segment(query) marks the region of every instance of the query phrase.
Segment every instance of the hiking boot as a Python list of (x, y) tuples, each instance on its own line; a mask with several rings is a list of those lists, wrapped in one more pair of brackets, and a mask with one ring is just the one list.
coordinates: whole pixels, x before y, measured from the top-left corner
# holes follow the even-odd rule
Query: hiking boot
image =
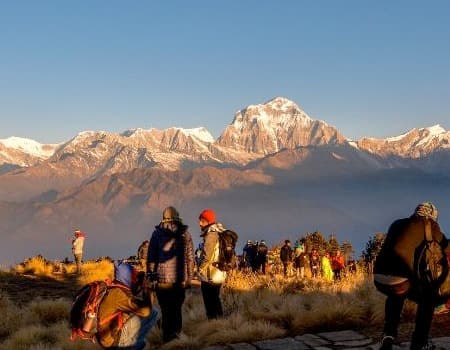
[(392, 350), (393, 348), (394, 338), (393, 336), (385, 335), (382, 340), (381, 343), (381, 348), (380, 346), (379, 350)]

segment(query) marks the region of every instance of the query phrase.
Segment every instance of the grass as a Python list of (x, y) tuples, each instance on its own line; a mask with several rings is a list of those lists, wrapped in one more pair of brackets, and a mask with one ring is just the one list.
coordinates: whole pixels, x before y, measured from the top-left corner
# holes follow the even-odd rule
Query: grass
[[(235, 272), (230, 275), (221, 295), (225, 313), (224, 319), (207, 321), (200, 291), (197, 287), (188, 291), (183, 308), (183, 332), (178, 340), (162, 345), (160, 329), (154, 328), (148, 336), (151, 349), (173, 350), (180, 349), (200, 349), (205, 346), (262, 340), (331, 330), (352, 329), (367, 333), (374, 330), (381, 331), (384, 314), (384, 297), (376, 291), (371, 280), (361, 273), (347, 277), (337, 284), (309, 278), (302, 280), (295, 278), (286, 279), (281, 276), (264, 276)], [(0, 294), (0, 308), (4, 314), (0, 321), (0, 349), (45, 350), (49, 349), (78, 350), (99, 349), (87, 341), (70, 342), (67, 322), (71, 300), (67, 299), (37, 299), (21, 304), (14, 303), (4, 294)], [(70, 267), (66, 267), (64, 273), (55, 278), (65, 278), (76, 276), (74, 282), (80, 285), (98, 279), (111, 278), (113, 271), (112, 263), (106, 260), (84, 264), (82, 274), (78, 276), (73, 274)], [(403, 316), (403, 322), (414, 322), (415, 310), (413, 304), (407, 304)], [(31, 264), (39, 271), (45, 271), (38, 268), (34, 260)], [(22, 272), (32, 267), (24, 266)]]

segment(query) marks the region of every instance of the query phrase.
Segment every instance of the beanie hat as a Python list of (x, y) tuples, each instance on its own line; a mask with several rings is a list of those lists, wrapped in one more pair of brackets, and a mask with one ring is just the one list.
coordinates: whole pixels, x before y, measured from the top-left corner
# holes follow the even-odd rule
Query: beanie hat
[(430, 202), (424, 202), (419, 204), (416, 208), (414, 213), (415, 215), (424, 217), (429, 218), (437, 222), (438, 218), (438, 211), (435, 205)]
[(173, 207), (171, 206), (167, 207), (163, 210), (163, 216), (162, 221), (163, 223), (170, 222), (175, 222), (173, 221), (181, 222), (178, 211)]
[(206, 209), (202, 211), (199, 216), (199, 220), (202, 219), (203, 219), (209, 223), (207, 224), (212, 224), (216, 223), (216, 216), (215, 212), (211, 209)]

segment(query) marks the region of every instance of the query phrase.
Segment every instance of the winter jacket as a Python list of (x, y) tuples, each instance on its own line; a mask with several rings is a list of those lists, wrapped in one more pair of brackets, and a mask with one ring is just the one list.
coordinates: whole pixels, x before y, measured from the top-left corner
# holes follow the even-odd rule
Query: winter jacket
[[(123, 288), (117, 287), (113, 287), (109, 290), (99, 306), (98, 317), (99, 323), (97, 333), (97, 339), (102, 346), (106, 348), (118, 345), (120, 337), (121, 326), (125, 323), (128, 318), (134, 315), (142, 317), (148, 317), (151, 311), (151, 307), (150, 303), (146, 304), (141, 304), (133, 296), (130, 288), (124, 286)], [(101, 321), (111, 319), (103, 324)], [(116, 317), (110, 318), (116, 314)]]
[(431, 224), (431, 232), (433, 239), (437, 241), (443, 249), (447, 248), (448, 242), (441, 230), (438, 223), (432, 220), (421, 216), (413, 215), (413, 216), (395, 221), (389, 228), (386, 238), (376, 259), (374, 269), (374, 274), (380, 274), (404, 277), (415, 280), (414, 261), (414, 256), (416, 250), (425, 238), (425, 224), (426, 220), (430, 220)]
[(321, 263), (322, 273), (323, 278), (328, 281), (332, 281), (333, 279), (333, 272), (331, 268), (331, 264), (329, 258), (325, 256), (324, 255), (321, 259)]
[(293, 251), (291, 247), (287, 245), (283, 245), (281, 248), (280, 253), (280, 258), (283, 263), (287, 263), (292, 261), (293, 257)]
[(194, 252), (192, 238), (188, 231), (188, 227), (179, 223), (162, 223), (156, 226), (151, 238), (148, 252), (147, 267), (147, 271), (157, 273), (157, 278), (158, 286), (162, 288), (176, 285), (180, 285), (184, 287), (189, 286), (193, 277), (194, 267)]
[(345, 266), (344, 257), (343, 255), (338, 255), (340, 256), (335, 256), (331, 258), (331, 264), (333, 271), (338, 270), (342, 270), (344, 267)]
[(74, 255), (78, 255), (83, 253), (83, 247), (85, 238), (82, 236), (78, 236), (77, 238), (73, 239), (72, 244), (72, 251)]
[(219, 261), (219, 238), (218, 234), (226, 230), (220, 223), (216, 223), (206, 227), (206, 228), (202, 230), (202, 236), (204, 241), (199, 267), (199, 276), (201, 281), (216, 284), (220, 284), (224, 283), (227, 275), (226, 272), (222, 271), (213, 265)]

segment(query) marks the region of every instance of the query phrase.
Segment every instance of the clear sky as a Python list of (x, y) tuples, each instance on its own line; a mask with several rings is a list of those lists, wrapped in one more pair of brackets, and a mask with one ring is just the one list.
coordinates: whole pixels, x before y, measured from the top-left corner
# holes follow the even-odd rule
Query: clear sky
[(450, 127), (450, 1), (362, 1), (310, 1), (194, 1), (44, 1), (0, 1), (0, 137), (21, 136), (48, 143), (65, 141), (84, 130), (103, 130), (117, 132), (132, 128), (198, 127), (205, 126), (216, 138), (232, 120), (235, 112), (249, 104), (262, 103), (276, 96), (284, 96), (295, 101), (313, 118), (324, 120), (351, 138), (366, 136), (382, 137), (398, 135), (414, 127), (423, 127), (439, 123), (446, 129)]

